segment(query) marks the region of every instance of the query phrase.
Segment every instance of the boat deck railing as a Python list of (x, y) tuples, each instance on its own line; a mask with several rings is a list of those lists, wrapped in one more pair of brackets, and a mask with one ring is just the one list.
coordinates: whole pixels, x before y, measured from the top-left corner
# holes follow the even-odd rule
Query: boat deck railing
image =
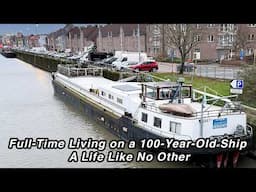
[(73, 77), (88, 76), (103, 76), (103, 68), (89, 67), (91, 68), (83, 68), (78, 65), (58, 65), (58, 71), (59, 73), (69, 77)]
[(224, 107), (218, 110), (213, 109), (203, 110), (205, 111), (201, 112), (202, 111), (193, 113), (191, 115), (172, 113), (163, 112), (163, 111), (159, 109), (159, 107), (155, 105), (155, 103), (151, 102), (153, 103), (145, 102), (147, 103), (143, 103), (142, 106), (143, 107), (148, 110), (154, 112), (161, 114), (167, 115), (167, 116), (171, 115), (177, 117), (177, 118), (188, 119), (200, 119), (203, 115), (203, 118), (215, 117), (217, 116), (230, 115), (234, 115), (241, 114), (242, 112), (241, 108), (233, 107), (224, 108)]

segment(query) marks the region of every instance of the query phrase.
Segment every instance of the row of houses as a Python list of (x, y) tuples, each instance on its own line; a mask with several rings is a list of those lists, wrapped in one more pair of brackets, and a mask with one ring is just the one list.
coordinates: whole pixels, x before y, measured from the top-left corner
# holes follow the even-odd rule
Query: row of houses
[[(89, 25), (80, 27), (71, 25), (67, 25), (63, 28), (49, 34), (47, 40), (47, 46), (48, 50), (63, 51), (66, 49), (70, 49), (74, 52), (79, 53), (77, 52), (83, 51), (83, 48), (88, 46), (94, 42), (97, 47), (97, 51), (108, 52), (112, 52), (116, 50), (134, 51), (138, 51), (139, 47), (138, 38), (138, 24), (110, 24), (102, 26), (98, 25)], [(144, 24), (139, 27), (140, 31), (140, 51), (146, 51), (146, 25)]]
[[(226, 59), (239, 55), (242, 51), (244, 55), (251, 55), (255, 52), (256, 46), (256, 24), (193, 24), (196, 31), (199, 32), (196, 38), (197, 44), (193, 48), (190, 53), (190, 58), (194, 58), (196, 52), (201, 60), (217, 60)], [(169, 25), (161, 24), (162, 25), (156, 24), (158, 25), (148, 25), (147, 28), (147, 49), (147, 53), (154, 56), (159, 55), (170, 55), (179, 56), (179, 53), (176, 47), (171, 46), (168, 44), (165, 29)]]
[(5, 35), (1, 36), (0, 41), (1, 44), (13, 47), (25, 47), (29, 48), (36, 47), (41, 47), (46, 46), (46, 39), (47, 35), (45, 34), (36, 34), (38, 35), (31, 34), (27, 36), (25, 36), (20, 32), (19, 31), (16, 35), (14, 34), (3, 34)]
[[(139, 51), (147, 52), (148, 55), (156, 57), (159, 56), (170, 56), (170, 54), (175, 57), (179, 57), (179, 52), (177, 48), (168, 44), (165, 31), (169, 24), (118, 24), (96, 25), (90, 25), (79, 27), (68, 24), (63, 28), (48, 35), (47, 42), (47, 48), (50, 50), (62, 51), (66, 49), (70, 49), (74, 52), (78, 52), (83, 51), (83, 48), (94, 42), (97, 46), (97, 51), (112, 52), (116, 50), (133, 51)], [(256, 47), (256, 24), (193, 24), (196, 30), (199, 30), (203, 32), (196, 37), (198, 41), (197, 45), (191, 50), (190, 57), (195, 53), (200, 56), (200, 60), (209, 60), (222, 59), (228, 57), (232, 57), (236, 51), (234, 46), (240, 39), (240, 44), (244, 44), (240, 48), (244, 48), (244, 54), (247, 55), (253, 54)]]
[[(130, 51), (139, 51), (147, 52), (148, 56), (176, 57), (180, 56), (177, 47), (169, 44), (168, 41), (166, 30), (170, 24), (116, 24), (75, 26), (71, 24), (66, 24), (64, 27), (47, 35), (43, 34), (39, 35), (31, 35), (25, 36), (21, 33), (17, 33), (16, 35), (8, 34), (2, 36), (0, 41), (4, 44), (16, 47), (35, 47), (44, 46), (49, 50), (62, 51), (69, 49), (75, 53), (83, 52), (85, 46), (86, 47), (93, 43), (97, 46), (97, 50), (101, 52), (113, 52), (117, 50)], [(243, 50), (244, 55), (250, 55), (254, 53), (256, 49), (256, 24), (189, 24), (194, 26), (197, 31), (201, 31), (196, 37), (197, 41), (197, 45), (193, 47), (189, 55), (192, 58), (195, 53), (200, 56), (200, 60), (211, 60), (229, 58)]]

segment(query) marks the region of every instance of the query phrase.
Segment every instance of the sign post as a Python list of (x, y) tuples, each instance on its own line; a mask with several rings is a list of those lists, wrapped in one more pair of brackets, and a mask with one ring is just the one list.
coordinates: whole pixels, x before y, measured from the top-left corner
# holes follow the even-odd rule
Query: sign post
[(195, 74), (195, 70), (197, 66), (197, 62), (200, 58), (200, 52), (194, 52), (193, 56), (193, 60), (196, 62), (193, 64), (193, 70), (192, 77), (191, 81), (193, 82), (193, 78)]
[(241, 49), (240, 54), (240, 60), (243, 60), (244, 58), (244, 51), (245, 50)]
[(254, 49), (254, 55), (253, 53), (254, 57), (254, 61), (253, 64), (255, 64), (256, 54), (256, 49)]
[(244, 85), (244, 81), (242, 80), (232, 80), (230, 83), (230, 88), (231, 86), (230, 92), (234, 94), (242, 94)]

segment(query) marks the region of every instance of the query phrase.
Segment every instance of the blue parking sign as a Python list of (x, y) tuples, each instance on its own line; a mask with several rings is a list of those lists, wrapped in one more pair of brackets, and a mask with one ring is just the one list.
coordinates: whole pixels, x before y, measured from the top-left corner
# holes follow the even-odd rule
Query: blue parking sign
[(244, 81), (242, 80), (232, 80), (230, 84), (232, 88), (237, 89), (243, 89), (244, 85)]
[(242, 49), (240, 52), (240, 60), (243, 60), (244, 56), (244, 51)]
[(237, 80), (236, 83), (236, 87), (240, 89), (244, 88), (243, 87), (243, 80)]

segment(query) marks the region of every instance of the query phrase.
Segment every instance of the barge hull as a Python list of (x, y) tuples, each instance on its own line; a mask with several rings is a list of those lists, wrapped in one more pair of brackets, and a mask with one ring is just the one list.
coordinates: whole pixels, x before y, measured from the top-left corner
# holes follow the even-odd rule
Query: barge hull
[(7, 58), (16, 58), (16, 53), (12, 52), (7, 53), (5, 52), (0, 53)]
[[(133, 119), (127, 116), (120, 117), (107, 110), (96, 105), (84, 97), (83, 97), (72, 90), (66, 87), (55, 80), (53, 80), (54, 93), (65, 102), (70, 104), (79, 110), (87, 116), (106, 128), (110, 132), (120, 138), (127, 141), (130, 140), (134, 140), (138, 142), (143, 139), (149, 139), (147, 138), (155, 139), (159, 138), (160, 139), (166, 139), (155, 134), (149, 132), (136, 124)], [(196, 155), (214, 155), (225, 152), (232, 152), (236, 149), (222, 149), (218, 148), (210, 149), (200, 149), (193, 147), (185, 149), (167, 149), (170, 151), (181, 153)], [(243, 139), (249, 143), (245, 150), (251, 149), (252, 140), (251, 136)]]

